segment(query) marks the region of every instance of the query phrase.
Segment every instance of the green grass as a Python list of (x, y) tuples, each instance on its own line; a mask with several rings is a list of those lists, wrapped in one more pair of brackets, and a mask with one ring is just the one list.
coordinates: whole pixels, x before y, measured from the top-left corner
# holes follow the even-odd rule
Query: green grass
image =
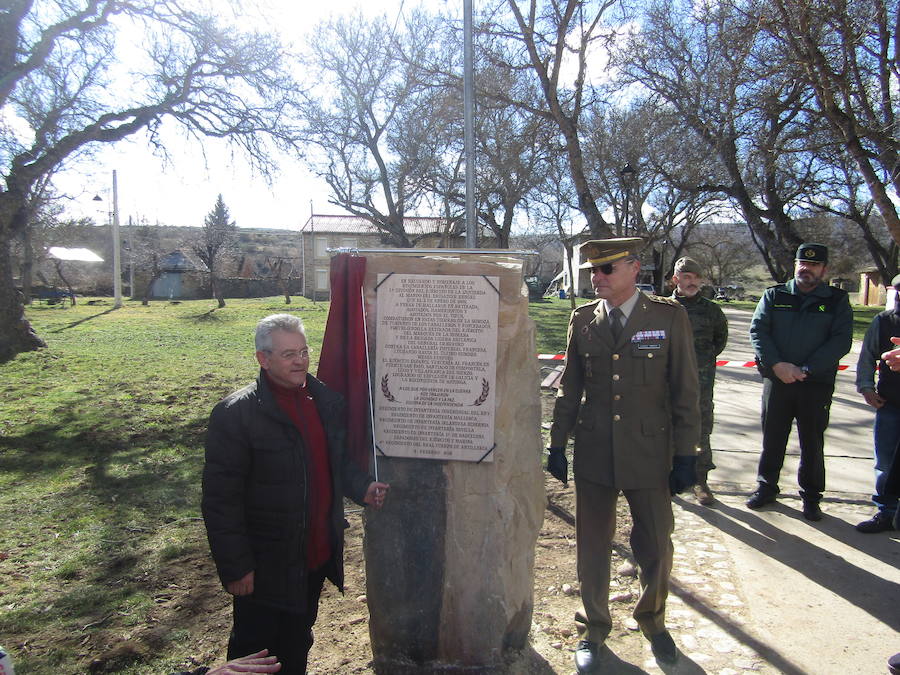
[[(84, 654), (103, 647), (111, 630), (148, 622), (162, 569), (194, 550), (206, 554), (198, 508), (203, 437), (209, 410), (223, 396), (256, 376), (251, 332), (260, 316), (288, 310), (304, 318), (312, 345), (321, 344), (328, 305), (295, 299), (288, 307), (280, 297), (248, 300), (229, 300), (227, 308), (212, 310), (212, 302), (154, 303), (147, 307), (131, 302), (114, 312), (108, 299), (71, 306), (36, 304), (28, 309), (28, 319), (48, 344), (47, 350), (23, 354), (0, 368), (0, 518), (5, 526), (0, 552), (0, 635), (3, 645), (15, 653), (17, 673), (84, 672)], [(142, 673), (166, 672), (161, 661), (150, 659)], [(167, 643), (169, 651), (185, 656), (191, 650)]]
[[(569, 299), (562, 300), (558, 298), (546, 298), (542, 300), (529, 303), (529, 315), (535, 322), (535, 337), (537, 353), (557, 353), (565, 350), (567, 328), (571, 310), (571, 303)], [(580, 305), (590, 301), (590, 299), (576, 298), (576, 305)]]
[[(314, 373), (329, 305), (297, 299), (289, 306), (278, 298), (228, 300), (227, 308), (213, 310), (213, 301), (156, 302), (147, 307), (131, 302), (113, 312), (108, 298), (72, 307), (37, 305), (28, 308), (28, 317), (49, 348), (21, 355), (0, 367), (0, 520), (4, 527), (0, 553), (0, 644), (13, 651), (17, 674), (85, 672), (86, 664), (129, 636), (150, 647), (124, 652), (105, 672), (170, 673), (186, 655), (198, 653), (197, 618), (162, 609), (173, 595), (186, 607), (224, 607), (227, 602), (211, 571), (199, 510), (203, 434), (210, 409), (223, 396), (256, 376), (251, 333), (257, 320), (268, 313), (290, 311), (304, 318), (314, 353), (311, 368)], [(537, 352), (550, 353), (564, 350), (570, 307), (568, 300), (550, 299), (528, 305), (537, 327)], [(856, 308), (859, 336), (878, 309)], [(219, 650), (227, 637), (224, 633), (215, 645)]]

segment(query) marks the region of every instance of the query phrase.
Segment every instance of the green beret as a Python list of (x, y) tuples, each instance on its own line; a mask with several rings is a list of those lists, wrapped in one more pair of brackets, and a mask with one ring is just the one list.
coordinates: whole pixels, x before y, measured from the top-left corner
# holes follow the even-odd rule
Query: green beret
[(695, 260), (689, 257), (682, 257), (675, 262), (674, 269), (674, 274), (680, 274), (684, 272), (692, 273), (702, 277), (703, 274), (702, 269), (699, 263)]

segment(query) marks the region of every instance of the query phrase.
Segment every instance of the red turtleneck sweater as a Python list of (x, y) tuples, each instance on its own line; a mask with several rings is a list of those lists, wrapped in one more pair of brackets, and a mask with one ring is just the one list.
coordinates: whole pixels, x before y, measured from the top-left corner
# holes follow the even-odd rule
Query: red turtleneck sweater
[(300, 433), (304, 444), (309, 494), (306, 546), (306, 557), (309, 570), (318, 570), (332, 557), (330, 515), (333, 495), (330, 463), (325, 432), (313, 398), (306, 387), (286, 388), (275, 383), (267, 376), (268, 383), (280, 408), (286, 413)]

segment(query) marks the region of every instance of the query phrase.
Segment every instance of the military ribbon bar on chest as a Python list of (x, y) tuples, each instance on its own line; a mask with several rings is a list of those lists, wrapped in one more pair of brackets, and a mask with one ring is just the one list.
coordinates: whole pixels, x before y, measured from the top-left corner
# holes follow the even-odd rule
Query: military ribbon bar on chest
[(662, 348), (660, 342), (666, 339), (666, 330), (642, 330), (636, 332), (631, 339), (632, 344), (636, 345), (638, 349), (654, 350)]

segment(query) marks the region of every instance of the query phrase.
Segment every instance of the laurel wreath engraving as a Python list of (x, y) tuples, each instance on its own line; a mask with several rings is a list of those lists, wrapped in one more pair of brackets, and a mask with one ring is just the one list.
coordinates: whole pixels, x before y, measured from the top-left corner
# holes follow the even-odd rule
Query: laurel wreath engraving
[(382, 393), (387, 400), (391, 402), (396, 402), (395, 398), (390, 391), (388, 384), (388, 380), (389, 376), (387, 374), (382, 378), (381, 385), (381, 389)]
[(479, 406), (484, 403), (487, 399), (490, 391), (490, 386), (487, 380), (483, 378), (482, 381), (482, 392), (478, 399), (471, 406)]
[[(383, 376), (381, 383), (381, 391), (383, 396), (390, 402), (396, 402), (397, 400), (390, 391), (389, 384), (389, 375), (387, 374)], [(481, 394), (472, 405), (473, 407), (482, 405), (488, 398), (490, 391), (490, 385), (487, 380), (483, 378), (482, 381), (482, 390)]]

